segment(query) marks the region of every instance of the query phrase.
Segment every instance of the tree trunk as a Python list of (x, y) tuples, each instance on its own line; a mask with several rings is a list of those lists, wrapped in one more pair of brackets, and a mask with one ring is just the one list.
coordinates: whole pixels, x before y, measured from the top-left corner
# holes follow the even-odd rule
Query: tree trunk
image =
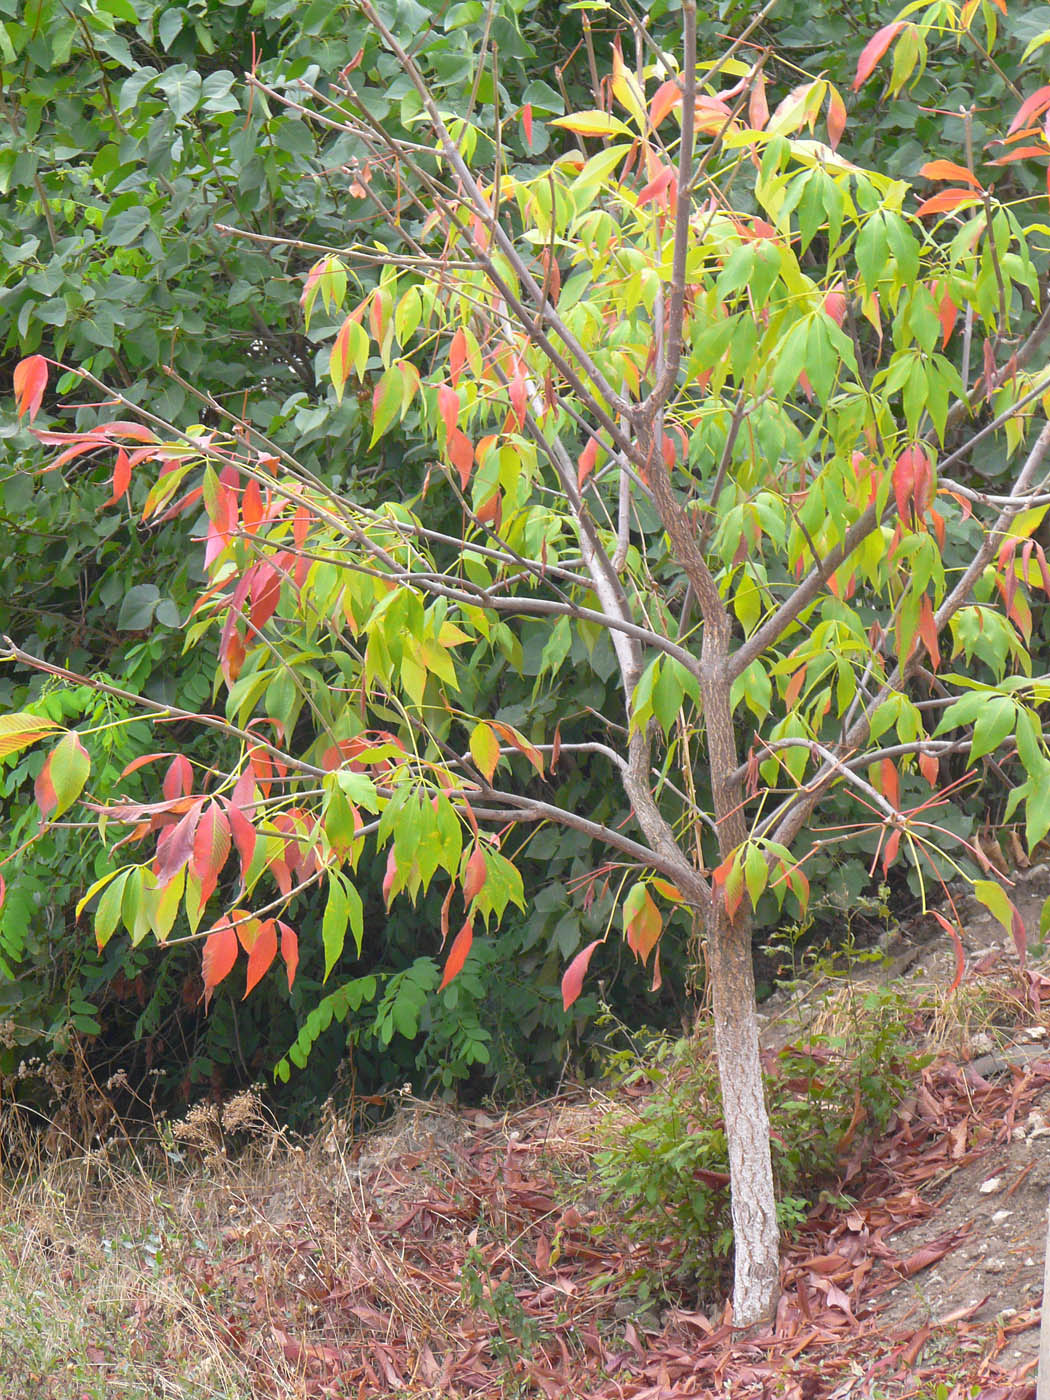
[(720, 897), (715, 896), (707, 932), (717, 1060), (723, 1101), (730, 1170), (735, 1259), (733, 1303), (734, 1323), (741, 1327), (773, 1319), (779, 1297), (779, 1234), (776, 1217), (768, 1118), (761, 1069), (749, 919), (742, 915), (731, 925)]

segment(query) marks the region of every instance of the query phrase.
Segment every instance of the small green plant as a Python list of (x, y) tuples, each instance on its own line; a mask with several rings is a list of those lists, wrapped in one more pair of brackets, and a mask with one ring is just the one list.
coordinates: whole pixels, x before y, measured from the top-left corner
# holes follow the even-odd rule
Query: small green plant
[[(594, 1160), (599, 1195), (604, 1204), (615, 1207), (616, 1225), (635, 1241), (670, 1246), (674, 1266), (663, 1282), (668, 1291), (703, 1294), (724, 1287), (733, 1241), (729, 1208), (729, 1170), (720, 1093), (714, 1063), (697, 1041), (652, 1034), (609, 1056), (609, 1068), (621, 1099), (634, 1107), (613, 1106), (603, 1126)], [(908, 1042), (910, 1007), (896, 991), (881, 989), (853, 999), (844, 1029), (807, 1035), (765, 1058), (765, 1087), (771, 1122), (778, 1222), (783, 1233), (801, 1226), (813, 1201), (835, 1188), (837, 1171), (847, 1151), (886, 1126), (905, 1089), (927, 1060)]]
[(512, 1380), (523, 1358), (533, 1355), (549, 1337), (538, 1321), (527, 1313), (510, 1282), (506, 1280), (494, 1281), (488, 1264), (479, 1248), (473, 1247), (467, 1251), (461, 1271), (461, 1294), (463, 1302), (476, 1312), (490, 1319), (495, 1325), (499, 1336), (490, 1343), (491, 1354), (506, 1364), (507, 1372), (503, 1394), (510, 1396), (518, 1393)]

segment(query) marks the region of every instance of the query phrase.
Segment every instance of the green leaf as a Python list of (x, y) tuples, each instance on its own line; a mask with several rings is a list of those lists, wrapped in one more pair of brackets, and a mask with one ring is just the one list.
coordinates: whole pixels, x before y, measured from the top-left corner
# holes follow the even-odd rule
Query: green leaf
[(324, 981), (328, 978), (343, 949), (350, 912), (346, 884), (339, 874), (333, 871), (329, 875), (329, 886), (328, 897), (322, 922), (322, 940), (325, 956)]

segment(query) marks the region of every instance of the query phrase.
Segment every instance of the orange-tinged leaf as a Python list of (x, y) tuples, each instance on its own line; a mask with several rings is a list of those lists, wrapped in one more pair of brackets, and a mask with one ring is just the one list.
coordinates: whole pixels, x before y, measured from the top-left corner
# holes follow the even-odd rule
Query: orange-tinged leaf
[(389, 909), (394, 887), (398, 874), (398, 870), (395, 849), (393, 845), (389, 848), (382, 888), (382, 892), (385, 905)]
[(926, 753), (919, 753), (919, 766), (923, 776), (931, 788), (935, 789), (939, 780), (939, 763), (935, 755)]
[(298, 944), (298, 937), (293, 928), (281, 921), (277, 921), (281, 933), (280, 948), (282, 958), (286, 966), (288, 986), (290, 991), (293, 986), (299, 959)]
[(246, 976), (245, 999), (269, 969), (277, 953), (277, 937), (275, 920), (271, 918), (263, 921), (259, 928), (249, 953)]
[(682, 100), (681, 88), (676, 80), (671, 79), (662, 83), (653, 96), (649, 109), (649, 120), (653, 129), (657, 128), (674, 108), (680, 105)]
[(519, 431), (524, 427), (527, 408), (527, 386), (520, 361), (509, 384), (509, 396), (516, 421), (516, 425)]
[(220, 874), (229, 856), (231, 848), (230, 823), (218, 803), (211, 801), (203, 809), (194, 835), (193, 850), (190, 866), (192, 872), (201, 882), (205, 900), (214, 891)]
[(447, 958), (442, 979), (438, 990), (442, 990), (446, 986), (456, 977), (463, 967), (472, 945), (472, 919), (468, 918), (464, 923), (454, 939)]
[(921, 203), (916, 212), (921, 217), (935, 213), (950, 212), (965, 205), (970, 205), (978, 202), (978, 197), (972, 189), (952, 188), (940, 192)]
[(41, 406), (48, 379), (48, 362), (44, 356), (34, 355), (20, 361), (15, 368), (13, 379), (17, 414), (20, 419), (28, 412), (29, 422), (33, 421)]
[(597, 459), (598, 439), (591, 436), (580, 455), (578, 462), (578, 486), (581, 490), (594, 468)]
[(599, 939), (590, 943), (573, 958), (562, 978), (561, 987), (563, 999), (563, 1008), (566, 1012), (578, 998), (582, 989), (582, 983), (593, 952), (604, 940)]
[(883, 868), (884, 874), (888, 874), (898, 855), (902, 832), (896, 828), (889, 836), (884, 849), (883, 862)]
[(861, 53), (853, 83), (853, 90), (857, 91), (868, 79), (898, 34), (905, 26), (905, 21), (897, 20), (880, 28), (867, 43)]
[(461, 489), (465, 490), (469, 483), (473, 468), (475, 455), (473, 445), (465, 433), (454, 427), (448, 438), (447, 449), (449, 459), (460, 479)]
[(1020, 147), (1016, 147), (1010, 152), (987, 163), (994, 165), (1005, 165), (1023, 159), (1038, 157), (1045, 157), (1049, 152), (1046, 146), (1025, 145)]
[(457, 388), (467, 357), (467, 349), (465, 333), (461, 327), (455, 333), (450, 344), (449, 355), (449, 368), (451, 384), (453, 389)]
[(1023, 102), (1008, 129), (1008, 135), (1028, 127), (1032, 121), (1050, 108), (1050, 84), (1039, 88), (1027, 98)]
[(35, 796), (43, 820), (59, 816), (68, 809), (80, 794), (90, 773), (90, 759), (76, 731), (68, 731), (48, 756), (35, 781)]
[(471, 755), (475, 763), (488, 782), (491, 783), (500, 754), (499, 742), (491, 727), (486, 722), (480, 722), (472, 731), (469, 743)]
[(967, 168), (949, 160), (937, 159), (926, 163), (920, 169), (919, 174), (931, 180), (960, 180), (971, 185), (978, 190), (984, 189), (979, 180)]
[(749, 96), (749, 111), (748, 120), (751, 127), (757, 130), (763, 130), (769, 119), (769, 110), (766, 95), (766, 82), (764, 73), (760, 73), (752, 86)]
[(121, 446), (118, 450), (112, 478), (112, 495), (106, 504), (111, 505), (120, 500), (126, 493), (131, 480), (131, 461), (126, 451)]
[(487, 866), (485, 860), (484, 853), (479, 844), (475, 844), (474, 848), (467, 862), (463, 880), (463, 893), (464, 905), (468, 907), (484, 887), (487, 877)]
[(457, 392), (448, 385), (443, 384), (438, 386), (437, 395), (437, 402), (440, 415), (445, 427), (446, 435), (450, 439), (457, 425), (460, 408), (460, 398)]
[(938, 640), (938, 636), (931, 599), (928, 594), (923, 594), (920, 604), (920, 612), (918, 624), (919, 635), (929, 655), (933, 670), (938, 671), (940, 664), (940, 654)]
[(956, 962), (956, 968), (954, 980), (947, 990), (949, 995), (960, 985), (965, 968), (965, 954), (960, 932), (954, 923), (950, 921), (937, 911), (933, 909), (934, 916), (953, 940)]
[(891, 759), (887, 758), (881, 761), (880, 768), (880, 780), (882, 793), (894, 808), (899, 810), (900, 802), (899, 773)]
[(204, 1003), (207, 1010), (215, 987), (229, 974), (236, 962), (239, 944), (236, 930), (225, 916), (215, 924), (205, 940), (202, 955), (202, 974), (204, 985)]
[(663, 931), (662, 917), (646, 886), (640, 884), (634, 886), (624, 904), (624, 919), (628, 945), (644, 966)]
[(41, 738), (61, 728), (56, 722), (23, 711), (6, 715), (0, 715), (0, 758), (4, 758), (20, 751), (36, 742)]
[(713, 879), (716, 885), (722, 888), (726, 911), (731, 923), (735, 918), (742, 900), (745, 885), (744, 874), (737, 850), (725, 859), (713, 872)]
[(522, 754), (527, 757), (540, 776), (544, 774), (544, 763), (541, 753), (520, 732), (508, 724), (493, 720), (491, 726)]
[(847, 115), (845, 105), (841, 96), (835, 88), (830, 90), (827, 123), (829, 144), (834, 151), (840, 142), (847, 123)]
[(193, 772), (191, 763), (185, 755), (178, 754), (174, 756), (172, 762), (165, 774), (162, 784), (163, 797), (170, 801), (182, 796), (187, 796), (192, 792), (193, 782)]
[(531, 104), (525, 104), (521, 110), (521, 115), (526, 144), (531, 150), (533, 143), (533, 113)]

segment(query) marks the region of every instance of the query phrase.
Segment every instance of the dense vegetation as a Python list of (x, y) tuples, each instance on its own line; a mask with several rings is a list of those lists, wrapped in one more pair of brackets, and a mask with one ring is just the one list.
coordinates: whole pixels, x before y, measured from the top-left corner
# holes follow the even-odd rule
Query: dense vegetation
[[(80, 435), (114, 415), (82, 392), (119, 393), (120, 416), (243, 442), (294, 464), (298, 482), (367, 508), (427, 492), (435, 436), (445, 452), (458, 429), (448, 407), (425, 411), (389, 350), (390, 333), (409, 356), (419, 322), (390, 273), (421, 229), (388, 214), (407, 193), (352, 122), (332, 119), (341, 91), (368, 91), (367, 116), (403, 154), (418, 136), (419, 105), (399, 45), (409, 45), (430, 93), (454, 109), (469, 89), (478, 167), (495, 147), (526, 189), (553, 156), (616, 131), (570, 115), (596, 106), (631, 110), (631, 91), (613, 43), (624, 23), (602, 8), (461, 5), (439, 15), (408, 2), (372, 18), (355, 8), (110, 3), (68, 11), (40, 3), (5, 21), (2, 67), (14, 139), (0, 159), (9, 367), (36, 353), (77, 368), (50, 389), (38, 426)], [(1044, 669), (1038, 512), (1015, 529), (1023, 548), (980, 561), (976, 607), (924, 613), (945, 600), (943, 565), (961, 574), (981, 550), (969, 509), (1011, 489), (1032, 438), (1024, 407), (1037, 399), (1045, 257), (1041, 245), (1041, 147), (1005, 148), (1003, 112), (1025, 111), (1047, 15), (932, 4), (865, 47), (882, 16), (828, 11), (816, 36), (809, 7), (782, 5), (749, 38), (770, 48), (761, 83), (751, 74), (752, 125), (794, 89), (800, 120), (780, 109), (786, 136), (824, 120), (842, 165), (878, 171), (871, 198), (857, 196), (855, 248), (836, 264), (844, 210), (828, 176), (781, 182), (799, 226), (801, 273), (826, 297), (820, 336), (791, 343), (810, 378), (749, 387), (754, 403), (793, 402), (755, 417), (761, 452), (802, 460), (804, 427), (842, 442), (851, 430), (899, 433), (879, 510), (891, 503), (914, 532), (884, 615), (868, 600), (857, 616), (894, 634), (903, 665), (917, 636), (936, 672), (941, 628), (967, 681), (995, 689), (1007, 672)], [(54, 824), (38, 839), (43, 750), (14, 756), (1, 773), (11, 851), (0, 931), (0, 1007), (11, 1014), (1, 1066), (11, 1073), (31, 1047), (85, 1053), (96, 1066), (161, 1067), (183, 1093), (261, 1073), (295, 1043), (323, 1093), (350, 1042), (355, 1075), (370, 1089), (419, 1071), (447, 1087), (469, 1078), (505, 1088), (531, 1076), (555, 1077), (597, 1003), (559, 992), (563, 967), (604, 937), (620, 892), (594, 854), (593, 834), (619, 830), (630, 807), (592, 762), (619, 681), (610, 635), (530, 621), (498, 634), (471, 682), (475, 696), (497, 696), (502, 736), (528, 758), (531, 741), (564, 747), (557, 803), (589, 817), (591, 829), (542, 828), (515, 856), (523, 886), (507, 879), (499, 934), (463, 953), (459, 976), (439, 991), (439, 895), (385, 908), (382, 851), (358, 881), (369, 902), (352, 920), (370, 936), (345, 954), (330, 938), (302, 937), (299, 976), (266, 980), (244, 1004), (220, 990), (205, 1020), (193, 947), (158, 959), (141, 934), (95, 951), (75, 917), (78, 896), (113, 864), (80, 824)], [(13, 415), (5, 428), (3, 628), (25, 656), (0, 677), (2, 707), (83, 730), (95, 796), (148, 794), (151, 772), (133, 766), (158, 748), (131, 696), (174, 707), (163, 746), (214, 772), (236, 762), (235, 736), (184, 719), (212, 706), (217, 666), (239, 725), (257, 702), (290, 735), (307, 713), (329, 731), (339, 717), (317, 698), (332, 679), (315, 634), (284, 632), (286, 671), (240, 693), (229, 635), (188, 621), (209, 574), (195, 539), (215, 530), (215, 494), (177, 514), (160, 508), (133, 442), (116, 459), (105, 440), (77, 439), (59, 470)], [(1026, 836), (1043, 837), (1037, 689), (1027, 709), (1011, 700), (955, 716), (978, 725), (973, 738), (929, 749), (910, 698), (882, 718), (908, 754), (942, 761), (879, 768), (874, 796), (894, 808), (919, 805), (933, 782), (947, 797), (937, 819), (945, 844), (1014, 813), (1015, 747), (1028, 772)], [(819, 690), (830, 611), (805, 651), (780, 657), (768, 676), (753, 671), (734, 699), (800, 760), (783, 766), (798, 784), (827, 707), (850, 710), (850, 665)], [(805, 859), (812, 895), (790, 917), (874, 901), (874, 856), (905, 894), (879, 820), (843, 855), (829, 842)], [(663, 1001), (649, 1000), (628, 956), (605, 988), (624, 1018), (671, 1021), (683, 1012), (697, 954), (694, 927), (673, 896), (667, 919), (683, 937), (662, 940)], [(784, 524), (738, 512), (712, 542), (728, 577), (764, 533), (785, 537), (784, 575), (751, 571), (751, 601), (736, 592), (735, 621), (748, 634), (798, 561)], [(769, 858), (799, 896), (788, 859), (766, 848), (759, 862), (708, 851), (737, 906), (745, 880), (759, 931), (782, 923), (783, 890), (757, 867)], [(958, 461), (947, 541), (922, 527), (931, 462), (911, 444), (921, 437)], [(637, 709), (671, 741), (689, 686), (652, 662), (636, 690)], [(724, 476), (739, 427), (728, 413), (696, 430), (688, 455), (699, 481)], [(831, 400), (853, 343), (859, 380), (898, 400), (863, 423)], [(726, 302), (767, 281), (753, 246), (740, 242), (717, 279)], [(692, 340), (697, 370), (726, 355), (736, 387), (746, 384), (756, 341)], [(649, 955), (658, 933), (651, 894), (636, 883), (623, 916), (634, 950)], [(900, 203), (921, 165), (932, 182), (919, 217), (959, 213), (927, 238)], [(696, 35), (701, 63), (748, 20), (731, 6)], [(463, 502), (449, 493), (428, 507), (428, 527), (458, 540)], [(329, 923), (331, 907), (314, 891), (295, 910), (300, 934)], [(675, 52), (681, 17), (653, 6), (651, 40)], [(373, 346), (347, 334), (344, 301), (369, 310)], [(660, 589), (681, 601), (694, 581), (659, 558)], [(500, 529), (487, 497), (474, 483), (474, 524)], [(582, 231), (537, 219), (533, 246)], [(761, 177), (776, 182), (786, 153), (769, 145)], [(536, 51), (555, 45), (563, 60), (537, 79)], [(838, 499), (821, 487), (804, 538)], [(58, 687), (28, 657), (84, 679)], [(891, 332), (870, 300), (880, 290), (897, 313)], [(353, 243), (353, 292), (333, 254)], [(967, 433), (1000, 415), (1005, 431), (966, 442)], [(719, 807), (701, 770), (694, 805)], [(992, 253), (965, 239), (984, 217)], [(316, 1008), (336, 962), (340, 990)], [(879, 367), (886, 334), (897, 356), (886, 374)], [(653, 542), (657, 524), (641, 510), (639, 536)], [(684, 627), (688, 601), (660, 624)], [(643, 38), (630, 65), (647, 67)], [(873, 589), (880, 560), (864, 564)]]

